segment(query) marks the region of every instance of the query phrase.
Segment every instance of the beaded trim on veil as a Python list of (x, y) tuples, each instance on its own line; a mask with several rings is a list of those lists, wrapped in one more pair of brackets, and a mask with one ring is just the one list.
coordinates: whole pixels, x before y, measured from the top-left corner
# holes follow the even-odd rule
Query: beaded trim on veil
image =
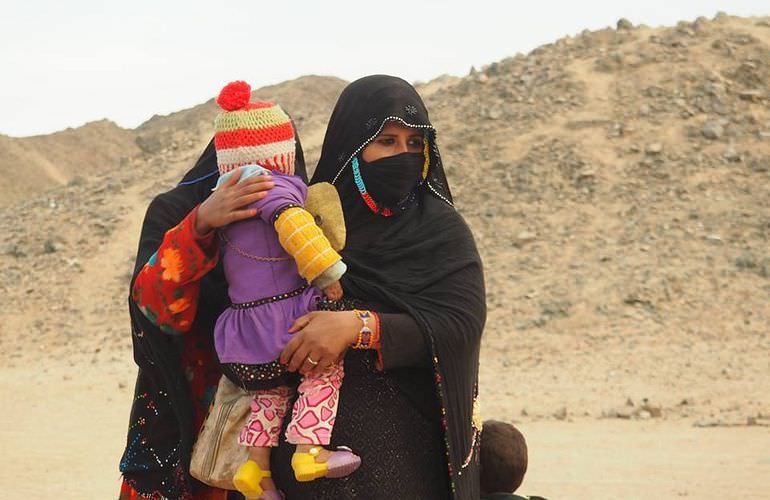
[[(331, 182), (331, 184), (336, 184), (340, 176), (343, 172), (352, 162), (355, 157), (370, 143), (379, 135), (386, 124), (390, 121), (397, 121), (408, 127), (418, 129), (429, 130), (432, 134), (431, 141), (433, 149), (433, 153), (438, 157), (438, 151), (435, 145), (436, 132), (435, 128), (431, 125), (412, 124), (397, 116), (388, 116), (382, 122), (379, 128), (352, 153), (338, 171)], [(450, 200), (440, 193), (438, 189), (433, 184), (429, 176), (425, 183), (434, 195), (451, 206), (454, 206)]]

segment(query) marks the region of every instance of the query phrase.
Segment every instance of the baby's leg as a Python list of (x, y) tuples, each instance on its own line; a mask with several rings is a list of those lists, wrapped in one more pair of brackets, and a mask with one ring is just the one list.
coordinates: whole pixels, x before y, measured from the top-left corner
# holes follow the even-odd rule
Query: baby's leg
[(344, 373), (342, 362), (331, 366), (316, 377), (307, 376), (302, 379), (299, 388), (300, 395), (294, 405), (292, 419), (286, 431), (287, 442), (298, 445), (291, 462), (297, 481), (308, 481), (322, 477), (341, 477), (349, 475), (357, 469), (360, 464), (360, 458), (348, 449), (333, 451), (322, 448), (330, 444), (331, 434), (337, 414), (339, 399), (339, 393)]
[[(257, 464), (262, 471), (266, 472), (270, 471), (270, 456), (271, 448), (278, 445), (281, 427), (294, 391), (288, 387), (281, 386), (276, 388), (256, 391), (255, 397), (251, 404), (251, 414), (239, 437), (239, 444), (249, 447), (249, 460)], [(242, 482), (259, 484), (261, 488), (267, 491), (277, 489), (271, 477), (258, 477), (248, 473), (249, 467), (254, 471), (253, 465), (249, 466), (248, 461), (236, 475)]]
[(287, 428), (286, 437), (289, 443), (303, 446), (308, 448), (313, 445), (329, 445), (332, 431), (337, 412), (339, 399), (339, 392), (344, 374), (342, 361), (332, 365), (317, 376), (307, 376), (303, 377), (298, 389), (300, 395), (294, 405), (291, 422)]

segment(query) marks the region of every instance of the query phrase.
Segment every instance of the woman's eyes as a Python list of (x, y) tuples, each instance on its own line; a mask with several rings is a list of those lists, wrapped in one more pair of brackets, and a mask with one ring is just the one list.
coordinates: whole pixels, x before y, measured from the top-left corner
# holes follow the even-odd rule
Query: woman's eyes
[[(423, 146), (423, 142), (422, 138), (410, 138), (407, 143), (407, 147), (410, 149), (419, 149), (421, 150)], [(390, 147), (396, 145), (396, 140), (393, 138), (381, 138), (376, 141), (379, 145)]]

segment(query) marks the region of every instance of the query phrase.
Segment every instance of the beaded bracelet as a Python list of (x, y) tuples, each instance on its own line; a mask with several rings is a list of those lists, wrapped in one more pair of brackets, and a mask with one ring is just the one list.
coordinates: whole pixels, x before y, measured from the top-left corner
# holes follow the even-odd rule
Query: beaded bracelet
[(355, 349), (370, 349), (377, 345), (379, 341), (379, 329), (375, 326), (374, 332), (369, 326), (370, 319), (374, 318), (375, 324), (379, 323), (377, 315), (369, 311), (355, 310), (354, 311), (355, 316), (362, 321), (362, 326), (358, 334), (356, 342), (351, 347)]

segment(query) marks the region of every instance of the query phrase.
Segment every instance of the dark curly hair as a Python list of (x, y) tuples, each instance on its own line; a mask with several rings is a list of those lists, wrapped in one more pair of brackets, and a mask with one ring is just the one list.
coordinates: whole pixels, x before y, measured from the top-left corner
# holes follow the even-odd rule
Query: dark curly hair
[(513, 425), (500, 421), (490, 420), (484, 422), (481, 438), (480, 463), (481, 461), (480, 484), (482, 494), (498, 492), (514, 492), (521, 484), (527, 469), (528, 459), (527, 445), (524, 436)]

